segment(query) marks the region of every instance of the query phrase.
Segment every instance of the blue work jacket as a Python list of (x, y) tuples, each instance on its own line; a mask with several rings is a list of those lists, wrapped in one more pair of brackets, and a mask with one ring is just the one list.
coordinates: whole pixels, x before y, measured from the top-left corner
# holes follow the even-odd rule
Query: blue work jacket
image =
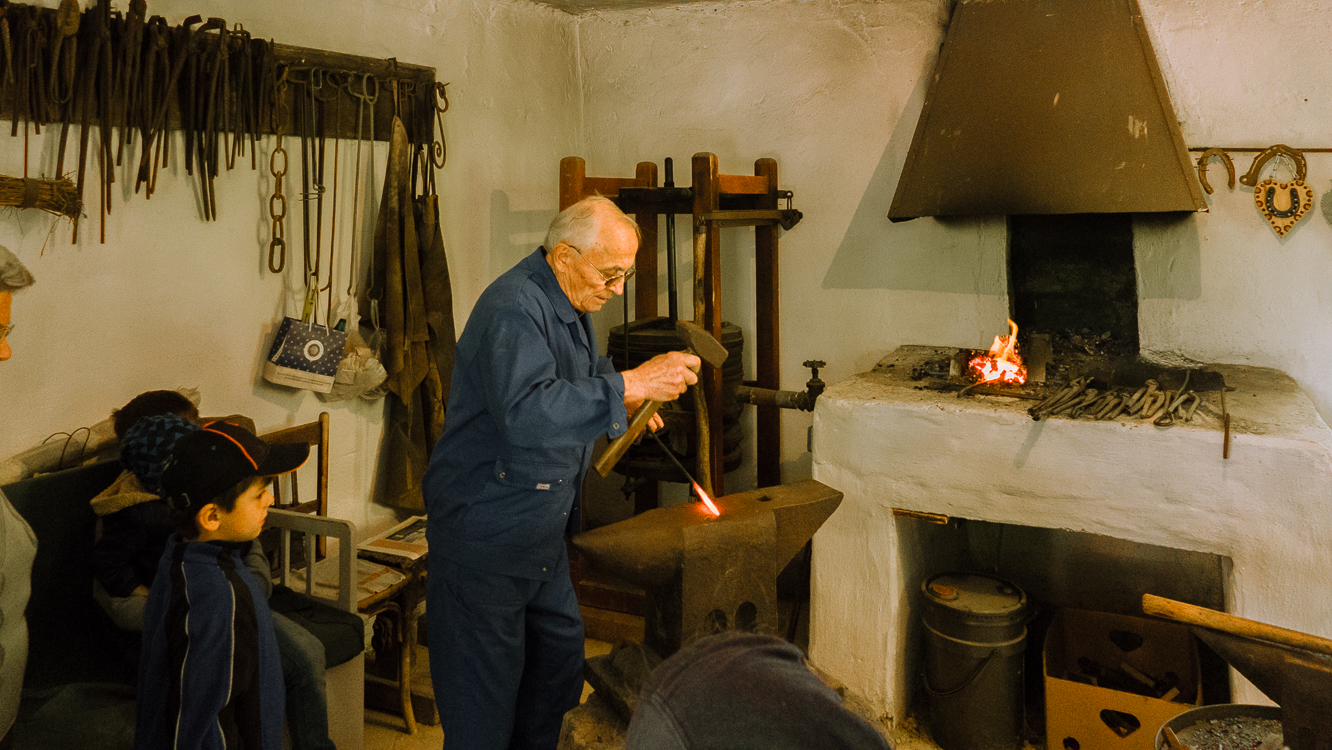
[(562, 537), (577, 517), (581, 482), (591, 459), (592, 445), (600, 435), (618, 436), (627, 428), (623, 378), (599, 352), (588, 316), (575, 310), (561, 289), (541, 247), (493, 282), (481, 295), (457, 344), (444, 434), (435, 447), (423, 482), (430, 552), (467, 567), (523, 578), (549, 580), (560, 556), (566, 554)]

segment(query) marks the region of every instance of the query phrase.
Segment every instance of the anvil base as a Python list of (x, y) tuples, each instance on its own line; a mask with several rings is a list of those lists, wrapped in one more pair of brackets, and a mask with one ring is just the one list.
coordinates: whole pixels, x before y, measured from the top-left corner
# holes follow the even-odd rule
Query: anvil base
[(586, 680), (608, 705), (627, 721), (631, 718), (636, 707), (638, 697), (652, 672), (663, 660), (649, 648), (637, 643), (623, 643), (614, 647), (609, 654), (585, 659), (584, 674)]

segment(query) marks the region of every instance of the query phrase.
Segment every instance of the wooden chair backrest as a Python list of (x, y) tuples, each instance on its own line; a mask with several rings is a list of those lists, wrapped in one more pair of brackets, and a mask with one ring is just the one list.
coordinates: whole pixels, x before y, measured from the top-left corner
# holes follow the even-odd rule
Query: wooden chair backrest
[[(261, 436), (266, 442), (278, 444), (305, 443), (311, 447), (311, 455), (305, 466), (294, 472), (274, 478), (272, 484), (275, 501), (274, 507), (289, 511), (311, 514), (323, 517), (328, 515), (329, 423), (329, 414), (322, 411), (316, 421), (275, 431)], [(314, 498), (309, 497), (310, 484), (306, 482), (306, 498), (301, 497), (300, 488), (303, 474), (310, 478), (310, 463), (313, 462)], [(318, 540), (318, 556), (321, 560), (326, 554), (326, 539), (321, 535)]]

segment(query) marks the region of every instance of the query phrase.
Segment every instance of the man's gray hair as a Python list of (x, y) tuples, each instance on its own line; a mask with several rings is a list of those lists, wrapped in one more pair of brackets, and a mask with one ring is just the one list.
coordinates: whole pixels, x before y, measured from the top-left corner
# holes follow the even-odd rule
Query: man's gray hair
[(574, 246), (583, 252), (596, 248), (605, 222), (619, 222), (632, 227), (640, 243), (642, 238), (641, 230), (634, 220), (622, 212), (614, 202), (602, 196), (597, 195), (584, 198), (558, 214), (549, 227), (544, 246), (549, 251), (561, 242)]
[(34, 283), (34, 278), (24, 264), (19, 260), (17, 256), (5, 247), (0, 246), (0, 292), (13, 292), (28, 287)]

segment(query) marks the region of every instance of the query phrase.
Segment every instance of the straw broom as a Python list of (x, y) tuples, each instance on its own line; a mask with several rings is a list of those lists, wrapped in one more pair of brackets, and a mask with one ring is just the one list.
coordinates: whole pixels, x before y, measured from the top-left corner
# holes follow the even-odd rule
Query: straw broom
[(75, 185), (69, 178), (62, 178), (53, 180), (22, 178), (0, 175), (0, 207), (36, 208), (77, 220), (81, 216), (82, 203)]

